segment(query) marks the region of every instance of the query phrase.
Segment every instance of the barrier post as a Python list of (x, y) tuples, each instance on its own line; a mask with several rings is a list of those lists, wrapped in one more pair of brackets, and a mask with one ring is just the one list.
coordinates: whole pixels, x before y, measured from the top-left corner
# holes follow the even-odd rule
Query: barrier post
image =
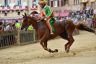
[(20, 45), (20, 30), (18, 28), (17, 33), (17, 45)]
[(33, 29), (33, 34), (34, 42), (36, 42), (36, 36), (35, 29)]

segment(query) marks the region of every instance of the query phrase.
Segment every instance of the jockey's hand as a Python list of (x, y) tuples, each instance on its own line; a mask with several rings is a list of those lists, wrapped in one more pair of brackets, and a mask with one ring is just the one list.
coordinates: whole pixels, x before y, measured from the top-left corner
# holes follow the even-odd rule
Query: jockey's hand
[(46, 17), (42, 17), (41, 20), (47, 20), (47, 18)]
[(44, 17), (44, 20), (49, 20), (51, 18), (49, 17)]
[(39, 17), (39, 20), (45, 22), (46, 20), (46, 18), (45, 17), (41, 17), (40, 19)]
[(44, 19), (45, 20), (47, 20), (46, 16)]

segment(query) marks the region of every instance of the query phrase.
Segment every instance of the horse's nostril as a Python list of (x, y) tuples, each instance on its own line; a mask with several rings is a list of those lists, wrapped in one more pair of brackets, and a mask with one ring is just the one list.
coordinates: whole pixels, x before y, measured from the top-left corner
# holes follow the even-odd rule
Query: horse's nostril
[(23, 27), (21, 27), (21, 30), (23, 30)]
[(22, 28), (21, 29), (22, 31)]

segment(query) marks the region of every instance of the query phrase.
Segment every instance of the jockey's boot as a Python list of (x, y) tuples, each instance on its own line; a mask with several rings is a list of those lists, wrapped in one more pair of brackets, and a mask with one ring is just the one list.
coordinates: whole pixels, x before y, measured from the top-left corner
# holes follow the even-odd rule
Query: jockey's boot
[(54, 31), (53, 33), (52, 29), (51, 27), (50, 34), (54, 34)]

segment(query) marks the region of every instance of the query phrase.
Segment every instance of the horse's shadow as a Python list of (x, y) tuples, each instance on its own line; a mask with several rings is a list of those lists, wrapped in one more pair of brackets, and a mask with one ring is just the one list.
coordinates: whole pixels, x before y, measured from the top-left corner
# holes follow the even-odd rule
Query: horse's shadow
[[(53, 59), (56, 58), (54, 59), (58, 58), (71, 57), (77, 56), (76, 55), (76, 53), (72, 52), (67, 53), (63, 51), (56, 53), (50, 53), (52, 54), (49, 53), (45, 54), (45, 53), (40, 56), (36, 56), (35, 59)], [(45, 52), (45, 51), (44, 50), (44, 52)]]
[(70, 57), (74, 57), (81, 56), (82, 58), (83, 54), (80, 53), (82, 53), (91, 51), (95, 51), (96, 49), (96, 47), (92, 47), (94, 48), (83, 48), (79, 49), (71, 50), (71, 52), (67, 53), (63, 51), (59, 51), (58, 53), (50, 53), (52, 54), (48, 53), (46, 53), (46, 55), (44, 50), (44, 54), (42, 54), (41, 56), (37, 56), (34, 58), (39, 59), (52, 59), (56, 58), (54, 59), (59, 58)]

